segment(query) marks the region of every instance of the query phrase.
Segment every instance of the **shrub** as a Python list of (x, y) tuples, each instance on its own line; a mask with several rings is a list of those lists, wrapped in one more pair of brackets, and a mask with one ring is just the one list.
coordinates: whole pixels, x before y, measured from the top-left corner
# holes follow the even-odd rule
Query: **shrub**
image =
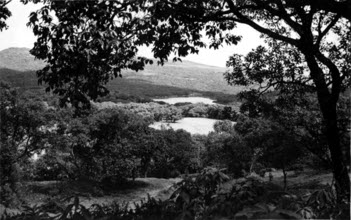
[(19, 199), (17, 194), (18, 184), (20, 177), (19, 168), (16, 162), (16, 154), (15, 149), (11, 149), (10, 145), (3, 142), (0, 145), (0, 153), (1, 151), (0, 158), (0, 204), (7, 206), (15, 206), (19, 203)]
[(6, 207), (17, 207), (20, 203), (20, 198), (18, 195), (18, 191), (17, 193), (18, 186), (12, 186), (8, 183), (3, 185), (0, 188), (0, 204), (2, 204)]
[(220, 170), (210, 167), (205, 169), (199, 174), (195, 176), (187, 176), (180, 182), (175, 185), (175, 190), (171, 197), (165, 201), (157, 200), (149, 196), (146, 201), (141, 201), (133, 204), (133, 208), (127, 203), (122, 204), (114, 203), (107, 205), (93, 205), (88, 208), (81, 205), (77, 196), (73, 197), (74, 199), (72, 203), (65, 206), (54, 200), (50, 200), (39, 206), (30, 207), (26, 206), (21, 214), (10, 215), (6, 214), (1, 219), (21, 220), (19, 219), (37, 219), (41, 220), (58, 219), (127, 219), (131, 220), (144, 219), (205, 219), (307, 219), (320, 218), (337, 219), (341, 218), (345, 219), (349, 219), (349, 203), (337, 204), (334, 189), (330, 186), (306, 195), (298, 196), (282, 190), (282, 188), (274, 184), (262, 181), (258, 178), (252, 176), (235, 180), (231, 180)]
[(63, 180), (62, 179), (66, 176), (65, 171), (61, 165), (57, 162), (55, 157), (52, 156), (54, 155), (45, 154), (45, 155), (38, 159), (37, 161), (33, 162), (34, 167), (33, 168), (33, 177), (32, 175), (33, 180), (38, 181)]

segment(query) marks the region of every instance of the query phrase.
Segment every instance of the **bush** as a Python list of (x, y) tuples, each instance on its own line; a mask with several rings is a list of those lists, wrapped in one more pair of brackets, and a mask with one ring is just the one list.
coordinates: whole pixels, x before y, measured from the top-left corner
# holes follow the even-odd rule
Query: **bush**
[(0, 204), (2, 204), (6, 207), (15, 207), (19, 206), (20, 202), (20, 198), (17, 191), (18, 187), (19, 186), (12, 186), (8, 183), (3, 185), (0, 188)]
[(33, 162), (33, 174), (32, 179), (36, 181), (43, 181), (58, 180), (62, 180), (66, 175), (65, 171), (63, 168), (56, 160), (52, 155), (46, 154), (44, 156), (40, 157), (37, 161)]
[(183, 130), (179, 130), (175, 131), (171, 129), (168, 130), (163, 130), (155, 131), (154, 137), (155, 139), (155, 145), (157, 145), (157, 149), (154, 153), (153, 160), (153, 164), (150, 175), (161, 178), (169, 178), (176, 177), (183, 173), (192, 173), (197, 171), (198, 167), (198, 162), (196, 156), (196, 150), (193, 144), (191, 134)]
[(20, 177), (19, 168), (16, 162), (16, 154), (15, 149), (11, 149), (10, 145), (3, 142), (0, 145), (0, 199), (0, 203), (8, 207), (10, 206), (14, 206), (18, 205), (19, 201), (18, 192), (17, 194), (18, 184)]

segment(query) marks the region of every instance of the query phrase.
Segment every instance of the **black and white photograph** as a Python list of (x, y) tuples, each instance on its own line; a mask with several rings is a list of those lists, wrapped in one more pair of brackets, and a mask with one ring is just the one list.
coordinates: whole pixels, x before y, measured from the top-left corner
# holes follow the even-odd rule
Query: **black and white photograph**
[(351, 53), (351, 0), (0, 0), (0, 220), (207, 220), (270, 219), (350, 219)]

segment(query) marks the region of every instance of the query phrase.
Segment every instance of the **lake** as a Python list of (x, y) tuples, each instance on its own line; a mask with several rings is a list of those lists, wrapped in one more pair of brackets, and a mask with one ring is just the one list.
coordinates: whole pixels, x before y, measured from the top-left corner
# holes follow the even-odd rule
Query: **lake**
[(149, 126), (156, 129), (161, 129), (162, 125), (167, 129), (173, 128), (174, 130), (183, 129), (192, 134), (192, 135), (196, 134), (207, 135), (214, 130), (213, 126), (217, 120), (213, 119), (203, 118), (186, 117), (180, 120), (179, 120), (174, 123), (160, 122), (156, 122), (153, 124)]
[(175, 97), (173, 98), (155, 99), (152, 100), (157, 101), (161, 101), (169, 104), (184, 103), (186, 102), (191, 103), (201, 103), (213, 105), (217, 103), (214, 103), (215, 100), (209, 98), (201, 97)]

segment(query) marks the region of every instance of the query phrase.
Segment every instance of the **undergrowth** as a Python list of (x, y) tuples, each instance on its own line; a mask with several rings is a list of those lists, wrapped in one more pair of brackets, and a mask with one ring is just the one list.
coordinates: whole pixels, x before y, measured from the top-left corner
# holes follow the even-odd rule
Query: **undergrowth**
[(184, 180), (174, 185), (174, 191), (170, 198), (164, 201), (157, 200), (149, 196), (146, 200), (131, 204), (125, 203), (124, 204), (114, 203), (107, 205), (101, 205), (95, 204), (88, 208), (80, 204), (79, 196), (73, 196), (66, 199), (72, 202), (67, 204), (62, 201), (51, 200), (39, 206), (23, 206), (23, 213), (13, 215), (5, 213), (1, 219), (17, 220), (28, 219), (48, 220), (83, 219), (87, 220), (100, 219), (125, 219), (129, 220), (144, 219), (185, 219), (183, 220), (192, 219), (349, 219), (349, 203), (345, 202), (337, 204), (334, 188), (328, 185), (323, 188), (311, 191), (298, 195), (288, 191), (284, 191), (281, 187), (269, 182), (265, 182), (258, 178), (254, 177), (248, 177), (237, 180), (230, 180), (229, 177), (220, 170), (213, 168), (206, 168), (198, 176), (185, 176)]

